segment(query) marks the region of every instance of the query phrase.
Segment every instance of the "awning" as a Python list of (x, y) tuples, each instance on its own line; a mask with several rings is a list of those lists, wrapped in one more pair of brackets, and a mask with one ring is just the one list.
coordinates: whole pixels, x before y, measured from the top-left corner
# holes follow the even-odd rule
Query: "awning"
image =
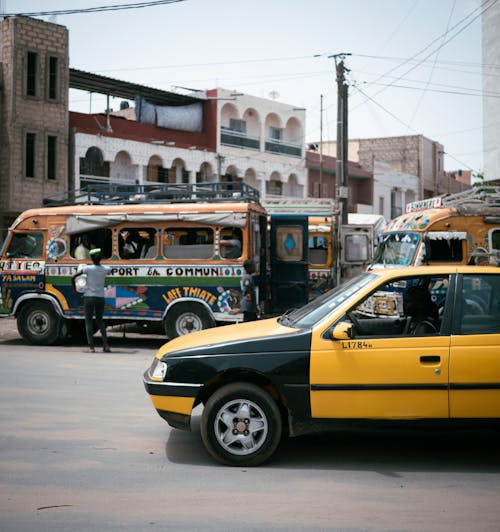
[(430, 240), (454, 240), (452, 239), (464, 240), (468, 237), (466, 232), (450, 231), (436, 231), (432, 232), (429, 232), (424, 235)]
[(244, 227), (246, 224), (246, 213), (223, 212), (217, 213), (181, 213), (126, 214), (93, 215), (89, 214), (69, 216), (66, 225), (66, 234), (77, 234), (101, 228), (113, 226), (123, 222), (138, 223), (165, 222), (180, 221), (198, 223), (208, 225), (218, 225), (236, 227)]

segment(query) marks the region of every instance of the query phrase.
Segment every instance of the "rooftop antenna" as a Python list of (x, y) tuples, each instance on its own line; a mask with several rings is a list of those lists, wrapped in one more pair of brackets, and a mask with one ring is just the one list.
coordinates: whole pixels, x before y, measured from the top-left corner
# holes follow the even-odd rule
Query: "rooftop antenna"
[(280, 95), (278, 91), (274, 90), (273, 90), (269, 93), (269, 97), (274, 100), (276, 100)]
[(2, 17), (3, 19), (6, 12), (6, 0), (0, 0), (0, 20)]

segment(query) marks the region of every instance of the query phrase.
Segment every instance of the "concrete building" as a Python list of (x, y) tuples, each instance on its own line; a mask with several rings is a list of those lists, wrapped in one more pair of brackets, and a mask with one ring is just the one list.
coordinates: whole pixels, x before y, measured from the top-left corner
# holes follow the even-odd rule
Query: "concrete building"
[[(303, 158), (304, 110), (296, 111), (293, 106), (215, 88), (206, 93), (197, 93), (181, 105), (161, 105), (147, 100), (149, 105), (154, 105), (156, 114), (188, 111), (194, 104), (201, 107), (201, 124), (197, 131), (157, 125), (159, 120), (148, 122), (120, 118), (113, 112), (109, 116), (69, 113), (74, 147), (74, 185), (77, 190), (92, 183), (129, 183), (146, 184), (155, 182), (194, 183), (205, 181), (243, 181), (259, 190), (261, 197), (274, 196), (305, 197), (306, 189), (306, 172)], [(126, 83), (108, 79), (110, 92), (113, 85), (126, 87)], [(168, 93), (164, 93), (164, 103), (168, 104)]]
[(498, 88), (498, 67), (500, 63), (500, 41), (498, 37), (500, 32), (500, 3), (489, 0), (482, 0), (483, 9), (482, 18), (482, 57), (483, 121), (483, 151), (484, 177), (486, 181), (500, 179), (500, 100), (496, 95)]
[[(308, 196), (312, 198), (327, 198), (331, 199), (336, 197), (336, 188), (339, 185), (336, 180), (336, 166), (337, 158), (326, 155), (321, 155), (315, 151), (307, 151), (306, 156), (306, 162), (308, 174)], [(374, 185), (373, 173), (365, 170), (357, 163), (349, 161), (347, 168), (348, 206), (348, 212), (353, 213), (373, 213)]]
[(69, 76), (68, 53), (68, 33), (66, 27), (26, 17), (14, 17), (0, 20), (0, 231), (8, 226), (19, 212), (39, 205), (42, 197), (60, 192), (68, 188), (68, 91)]
[(392, 170), (390, 164), (385, 162), (375, 161), (374, 165), (373, 204), (373, 214), (381, 214), (388, 221), (404, 213), (405, 212), (406, 204), (415, 201), (419, 196), (419, 181), (417, 176), (401, 172), (396, 172)]
[[(446, 178), (443, 165), (444, 149), (443, 145), (422, 135), (405, 136), (365, 139), (355, 139), (349, 140), (348, 155), (350, 161), (358, 162), (365, 169), (374, 171), (375, 161), (389, 164), (390, 172), (401, 173), (416, 176), (418, 180), (418, 199), (424, 199), (442, 194), (462, 191), (469, 187), (458, 180)], [(336, 142), (323, 142), (323, 154), (336, 155)]]

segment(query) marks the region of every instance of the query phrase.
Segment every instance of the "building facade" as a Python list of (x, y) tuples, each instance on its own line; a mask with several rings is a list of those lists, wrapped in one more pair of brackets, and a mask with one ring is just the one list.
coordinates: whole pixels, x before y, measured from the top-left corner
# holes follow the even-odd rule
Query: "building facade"
[(68, 92), (69, 82), (68, 33), (65, 27), (35, 19), (15, 16), (0, 20), (0, 231), (8, 226), (19, 212), (39, 205), (42, 197), (58, 193), (68, 188)]
[[(375, 162), (383, 162), (389, 165), (390, 172), (401, 173), (416, 176), (418, 180), (418, 199), (423, 199), (447, 193), (461, 192), (470, 186), (452, 177), (445, 176), (444, 165), (444, 146), (438, 142), (421, 135), (411, 135), (368, 139), (355, 139), (349, 140), (349, 160), (357, 162), (365, 169), (373, 171), (375, 166)], [(336, 151), (336, 142), (326, 142), (323, 147), (324, 153), (335, 155)]]
[[(305, 123), (305, 111), (294, 111), (293, 106), (232, 92), (222, 89), (215, 89), (202, 94), (196, 92), (196, 100), (202, 108), (200, 131), (188, 131), (159, 126), (154, 119), (147, 123), (138, 121), (137, 113), (117, 113), (88, 115), (70, 112), (70, 125), (74, 148), (73, 171), (74, 188), (79, 189), (93, 183), (108, 183), (147, 184), (159, 182), (176, 183), (192, 183), (222, 181), (243, 181), (259, 190), (261, 197), (274, 196), (304, 197), (307, 192), (303, 142)], [(155, 106), (157, 114), (169, 109), (180, 113), (185, 106)]]
[(483, 121), (483, 151), (484, 177), (486, 181), (500, 179), (500, 101), (496, 95), (498, 83), (497, 79), (500, 60), (500, 41), (498, 37), (500, 30), (500, 5), (490, 0), (483, 0), (482, 5), (484, 9), (482, 13), (482, 57)]
[[(336, 179), (336, 168), (337, 158), (321, 154), (315, 151), (307, 151), (306, 158), (306, 162), (308, 174), (308, 196), (312, 198), (326, 198), (331, 199), (336, 198), (336, 190), (339, 185)], [(373, 189), (374, 183), (373, 174), (363, 168), (357, 163), (349, 161), (347, 168), (348, 206), (348, 212), (355, 213), (373, 213), (373, 208), (374, 191)]]

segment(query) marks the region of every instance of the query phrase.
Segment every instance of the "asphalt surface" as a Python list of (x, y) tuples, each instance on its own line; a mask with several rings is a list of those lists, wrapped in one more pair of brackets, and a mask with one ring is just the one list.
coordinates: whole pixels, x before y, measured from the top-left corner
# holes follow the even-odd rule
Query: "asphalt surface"
[(213, 461), (203, 447), (199, 432), (199, 408), (194, 416), (192, 433), (171, 429), (154, 410), (142, 384), (142, 375), (163, 339), (119, 331), (110, 331), (111, 353), (89, 353), (87, 346), (76, 343), (50, 347), (27, 346), (17, 334), (14, 320), (0, 320), (0, 532), (204, 530), (231, 531), (275, 530), (280, 531), (498, 531), (500, 519), (500, 433), (491, 429), (444, 431), (401, 430), (341, 431), (283, 441), (271, 463), (257, 468), (226, 468)]

